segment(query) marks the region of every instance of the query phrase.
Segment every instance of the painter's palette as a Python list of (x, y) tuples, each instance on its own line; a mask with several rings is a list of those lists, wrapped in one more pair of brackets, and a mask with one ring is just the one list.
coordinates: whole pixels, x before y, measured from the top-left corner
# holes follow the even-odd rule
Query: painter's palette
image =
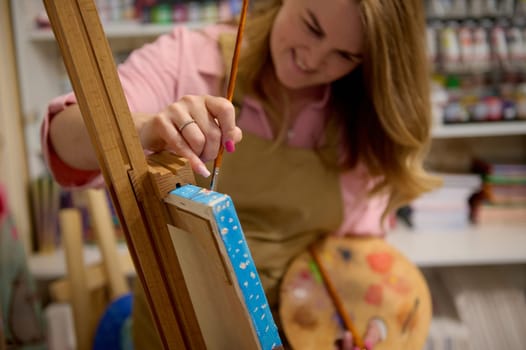
[[(383, 239), (373, 238), (339, 238), (331, 237), (319, 244), (319, 255), (359, 334), (365, 339), (372, 339), (376, 350), (398, 349), (411, 350), (419, 350), (423, 347), (428, 331), (431, 318), (431, 298), (426, 282), (419, 269)], [(305, 252), (293, 261), (284, 278), (281, 289), (280, 312), (283, 328), (289, 342), (294, 349), (332, 349), (335, 340), (341, 336), (343, 327), (340, 319), (323, 283), (321, 276), (310, 254)]]

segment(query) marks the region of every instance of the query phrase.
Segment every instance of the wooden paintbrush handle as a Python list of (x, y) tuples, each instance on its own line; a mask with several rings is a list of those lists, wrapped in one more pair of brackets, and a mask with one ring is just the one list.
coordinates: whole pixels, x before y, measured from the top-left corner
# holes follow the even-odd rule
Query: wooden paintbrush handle
[(324, 266), (318, 253), (314, 245), (309, 245), (309, 251), (319, 271), (323, 281), (325, 287), (335, 307), (338, 314), (343, 321), (345, 327), (352, 335), (354, 344), (361, 349), (364, 349), (364, 344), (362, 339), (348, 314), (342, 301)]

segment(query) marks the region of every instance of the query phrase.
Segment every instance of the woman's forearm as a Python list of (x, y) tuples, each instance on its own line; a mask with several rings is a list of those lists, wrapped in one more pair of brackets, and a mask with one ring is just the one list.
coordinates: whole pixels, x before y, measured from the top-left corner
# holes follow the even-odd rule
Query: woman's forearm
[(88, 132), (86, 128), (78, 105), (74, 104), (65, 108), (65, 109), (54, 116), (50, 124), (49, 134), (51, 143), (60, 159), (73, 168), (77, 169), (88, 170), (98, 169), (99, 167), (95, 151), (92, 145)]
[[(50, 139), (55, 151), (62, 161), (73, 168), (85, 170), (93, 170), (99, 168), (97, 157), (88, 132), (86, 128), (78, 105), (74, 104), (67, 107), (62, 111), (56, 114), (53, 118), (50, 125)], [(133, 116), (134, 123), (138, 132), (146, 120), (152, 117), (150, 114), (142, 113), (134, 113)]]

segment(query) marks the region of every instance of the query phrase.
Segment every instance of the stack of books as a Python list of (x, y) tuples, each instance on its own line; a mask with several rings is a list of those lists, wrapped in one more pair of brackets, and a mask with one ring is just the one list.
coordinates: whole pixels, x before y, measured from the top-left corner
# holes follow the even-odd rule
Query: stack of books
[(443, 186), (431, 192), (422, 195), (411, 204), (411, 213), (410, 226), (419, 231), (430, 229), (461, 229), (470, 226), (470, 211), (469, 200), (473, 193), (480, 191), (481, 183), (480, 177), (476, 174), (446, 174), (436, 174), (443, 179)]
[(482, 178), (483, 183), (482, 190), (472, 203), (472, 217), (474, 222), (480, 225), (499, 224), (526, 224), (526, 164), (506, 164), (485, 162), (477, 159), (474, 163), (474, 170), (479, 172)]

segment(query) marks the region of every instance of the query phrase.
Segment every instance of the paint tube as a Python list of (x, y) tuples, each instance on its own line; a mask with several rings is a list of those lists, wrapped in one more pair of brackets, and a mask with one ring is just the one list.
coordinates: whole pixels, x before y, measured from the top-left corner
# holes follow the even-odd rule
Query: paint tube
[(474, 41), (473, 52), (474, 57), (473, 62), (476, 69), (480, 71), (484, 71), (489, 68), (490, 56), (490, 52), (487, 35), (486, 29), (481, 26), (477, 26), (473, 32), (473, 37)]
[(460, 27), (458, 33), (460, 48), (460, 52), (461, 60), (464, 70), (468, 70), (472, 63), (474, 58), (474, 41), (473, 36), (472, 27), (470, 23), (466, 23)]
[(494, 26), (491, 30), (491, 37), (493, 49), (493, 62), (494, 66), (507, 66), (509, 61), (508, 56), (508, 49), (506, 37), (506, 33), (502, 25), (499, 24)]
[(440, 34), (440, 44), (442, 63), (444, 67), (447, 71), (453, 71), (457, 70), (459, 64), (460, 56), (460, 52), (458, 38), (456, 29), (457, 25), (455, 22), (449, 22), (442, 30)]
[(522, 60), (526, 59), (524, 50), (525, 52), (524, 44), (522, 34), (518, 27), (513, 26), (507, 29), (506, 36), (507, 40), (509, 49), (509, 56), (512, 66), (518, 68)]

